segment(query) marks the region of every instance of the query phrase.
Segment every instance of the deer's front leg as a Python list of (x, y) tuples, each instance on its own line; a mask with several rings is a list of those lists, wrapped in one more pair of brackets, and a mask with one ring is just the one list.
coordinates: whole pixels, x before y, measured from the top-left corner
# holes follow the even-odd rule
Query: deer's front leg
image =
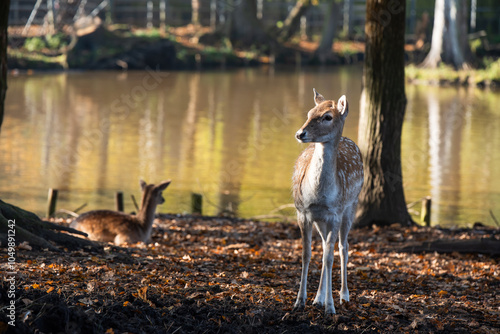
[(299, 310), (304, 308), (306, 303), (307, 295), (307, 278), (309, 265), (311, 258), (311, 251), (312, 229), (312, 225), (307, 222), (303, 216), (299, 215), (298, 223), (301, 231), (302, 243), (302, 268), (300, 286), (296, 301), (294, 306), (294, 310)]
[(313, 304), (319, 307), (325, 307), (325, 314), (335, 314), (335, 310), (334, 305), (332, 291), (332, 269), (334, 257), (334, 246), (336, 239), (336, 234), (332, 225), (327, 223), (323, 224), (317, 224), (318, 230), (322, 238), (323, 252), (323, 257), (320, 284)]

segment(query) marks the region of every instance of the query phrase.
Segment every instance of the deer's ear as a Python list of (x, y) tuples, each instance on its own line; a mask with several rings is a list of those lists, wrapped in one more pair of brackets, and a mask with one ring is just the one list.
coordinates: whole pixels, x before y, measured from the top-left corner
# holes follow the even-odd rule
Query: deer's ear
[(342, 116), (344, 118), (347, 116), (349, 109), (347, 100), (345, 95), (343, 95), (338, 101), (337, 108), (339, 112)]
[(314, 89), (316, 88), (313, 88), (314, 95), (314, 99), (316, 106), (325, 101), (325, 98)]
[(168, 187), (171, 182), (171, 180), (167, 180), (169, 181), (163, 181), (155, 187), (161, 191), (163, 191)]
[(145, 187), (146, 189), (147, 183), (143, 180), (141, 179), (140, 182), (141, 190), (144, 191)]

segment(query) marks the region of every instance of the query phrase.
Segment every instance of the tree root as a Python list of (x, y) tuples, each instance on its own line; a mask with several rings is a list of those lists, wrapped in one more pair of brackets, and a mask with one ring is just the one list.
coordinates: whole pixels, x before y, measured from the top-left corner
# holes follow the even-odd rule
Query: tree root
[[(28, 242), (32, 246), (59, 252), (61, 249), (55, 246), (60, 246), (72, 249), (79, 249), (84, 247), (96, 250), (102, 248), (92, 241), (76, 237), (66, 233), (59, 233), (62, 231), (86, 236), (86, 234), (68, 227), (61, 226), (47, 221), (43, 221), (35, 214), (4, 202), (0, 200), (0, 241), (2, 245), (6, 245), (9, 237), (14, 237), (15, 243), (18, 244), (24, 241)], [(14, 229), (14, 233), (9, 231)]]

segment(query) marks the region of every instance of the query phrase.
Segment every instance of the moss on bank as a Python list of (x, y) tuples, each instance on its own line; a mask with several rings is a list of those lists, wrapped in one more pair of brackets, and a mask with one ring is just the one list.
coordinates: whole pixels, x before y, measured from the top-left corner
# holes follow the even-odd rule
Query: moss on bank
[(406, 67), (406, 76), (409, 82), (416, 83), (420, 83), (438, 85), (469, 85), (481, 87), (496, 87), (500, 86), (500, 59), (495, 60), (485, 59), (485, 68), (479, 69), (462, 70), (456, 71), (451, 66), (442, 65), (435, 69), (430, 69), (420, 68), (413, 64)]

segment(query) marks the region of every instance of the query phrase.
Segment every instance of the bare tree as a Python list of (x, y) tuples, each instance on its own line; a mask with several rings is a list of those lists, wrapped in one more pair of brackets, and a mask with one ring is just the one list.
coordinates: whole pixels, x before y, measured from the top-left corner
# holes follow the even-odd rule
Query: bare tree
[(452, 65), (457, 69), (462, 69), (470, 67), (468, 61), (471, 55), (467, 34), (467, 8), (465, 0), (436, 0), (435, 5), (434, 24), (432, 36), (431, 49), (429, 53), (420, 66), (427, 68), (435, 68), (442, 62)]
[(364, 183), (359, 198), (359, 202), (354, 226), (358, 227), (371, 226), (372, 224), (387, 225), (398, 223), (409, 225), (412, 221), (407, 210), (403, 189), (401, 163), (401, 134), (406, 105), (404, 65), (405, 0), (368, 0), (365, 29), (366, 33), (366, 45), (362, 95), (361, 97), (358, 142), (363, 155), (364, 173)]

